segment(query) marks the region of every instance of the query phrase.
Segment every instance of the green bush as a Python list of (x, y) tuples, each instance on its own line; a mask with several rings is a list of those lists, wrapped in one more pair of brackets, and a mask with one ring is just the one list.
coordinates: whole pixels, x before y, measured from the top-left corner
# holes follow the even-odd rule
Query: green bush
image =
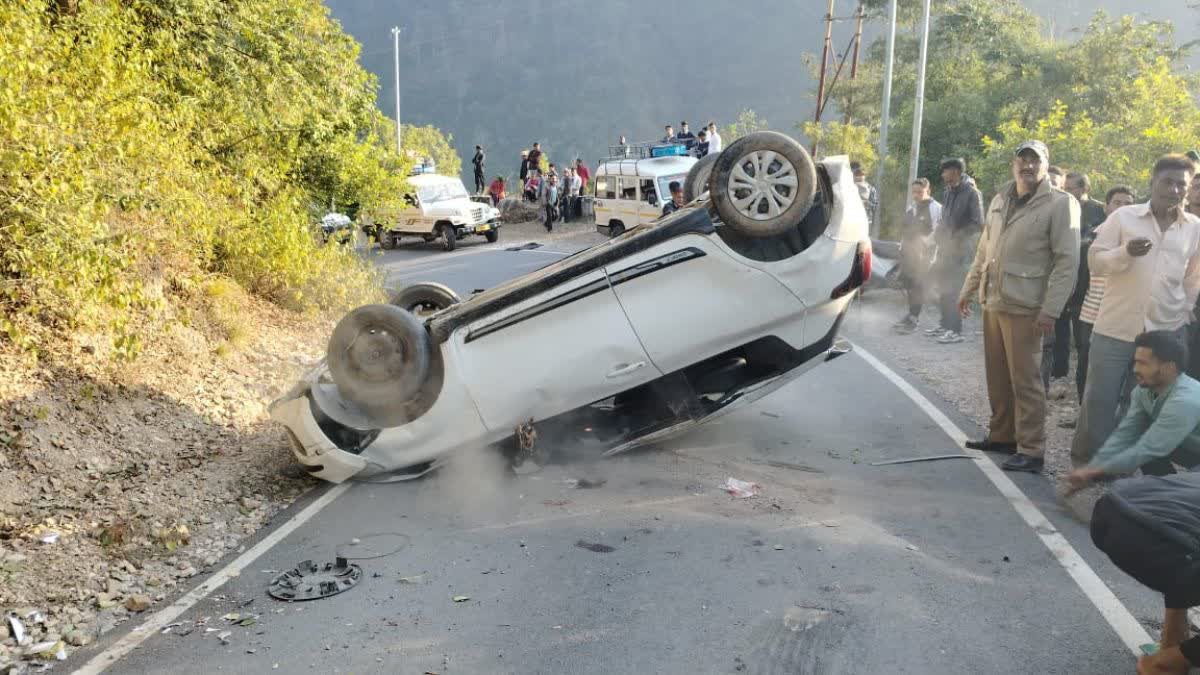
[(42, 325), (59, 331), (83, 327), (110, 330), (121, 353), (132, 357), (142, 340), (139, 317), (160, 310), (177, 292), (213, 275), (225, 275), (256, 295), (296, 308), (337, 309), (374, 297), (380, 284), (372, 268), (349, 250), (317, 244), (313, 219), (330, 205), (343, 210), (391, 205), (398, 197), (408, 163), (388, 145), (388, 122), (375, 107), (376, 80), (357, 64), (359, 46), (333, 22), (319, 0), (91, 0), (79, 3), (50, 0), (8, 0), (0, 10), (0, 331), (26, 348), (34, 346), (21, 326)]

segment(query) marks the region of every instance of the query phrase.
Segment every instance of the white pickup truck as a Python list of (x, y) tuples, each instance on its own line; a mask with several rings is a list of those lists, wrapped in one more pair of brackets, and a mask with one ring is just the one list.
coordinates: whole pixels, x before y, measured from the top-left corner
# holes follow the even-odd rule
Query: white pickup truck
[(406, 180), (412, 191), (404, 195), (405, 205), (399, 211), (373, 213), (363, 229), (374, 235), (382, 248), (388, 250), (398, 247), (403, 236), (421, 237), (426, 243), (441, 239), (445, 251), (454, 251), (458, 240), (470, 235), (482, 235), (489, 242), (496, 242), (499, 236), (500, 212), (492, 206), (472, 200), (461, 179), (433, 174), (423, 174), (410, 177)]

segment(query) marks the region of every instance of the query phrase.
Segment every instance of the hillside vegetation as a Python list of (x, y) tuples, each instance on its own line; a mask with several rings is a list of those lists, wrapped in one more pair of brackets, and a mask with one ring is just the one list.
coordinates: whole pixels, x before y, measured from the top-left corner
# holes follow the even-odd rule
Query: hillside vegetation
[[(290, 309), (336, 310), (374, 297), (380, 287), (369, 265), (343, 247), (318, 245), (313, 225), (330, 206), (351, 214), (365, 206), (384, 206), (398, 197), (407, 162), (395, 154), (392, 124), (375, 108), (376, 79), (357, 64), (359, 45), (341, 30), (318, 0), (9, 0), (0, 7), (0, 336), (34, 352), (61, 334), (93, 331), (110, 337), (117, 356), (132, 358), (164, 323), (188, 321), (185, 300), (229, 296), (218, 287), (230, 283)], [(423, 127), (410, 143), (446, 144), (438, 130)]]

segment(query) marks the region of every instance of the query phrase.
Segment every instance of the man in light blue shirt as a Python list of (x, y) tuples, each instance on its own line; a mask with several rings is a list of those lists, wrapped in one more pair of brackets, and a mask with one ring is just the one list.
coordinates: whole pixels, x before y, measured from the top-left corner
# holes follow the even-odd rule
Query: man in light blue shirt
[(1135, 338), (1134, 372), (1138, 385), (1133, 392), (1128, 412), (1091, 461), (1068, 476), (1069, 494), (1077, 491), (1102, 476), (1128, 474), (1140, 468), (1144, 475), (1167, 475), (1175, 472), (1173, 463), (1190, 469), (1200, 465), (1200, 383), (1183, 373), (1187, 365), (1187, 348), (1179, 339), (1176, 331), (1157, 330), (1142, 333)]

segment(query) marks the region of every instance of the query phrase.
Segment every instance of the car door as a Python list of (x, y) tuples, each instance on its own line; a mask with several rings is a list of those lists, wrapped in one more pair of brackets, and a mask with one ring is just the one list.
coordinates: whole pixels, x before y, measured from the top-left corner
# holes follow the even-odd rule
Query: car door
[(664, 373), (670, 373), (761, 338), (774, 336), (797, 348), (803, 346), (804, 305), (794, 294), (767, 273), (736, 260), (705, 235), (694, 234), (676, 237), (610, 265), (607, 270), (614, 291), (653, 364)]
[(529, 419), (541, 420), (601, 400), (661, 376), (638, 341), (609, 284), (602, 268), (597, 268), (469, 325), (467, 330), (456, 331), (454, 338), (464, 377), (485, 424), (493, 431), (508, 430)]

